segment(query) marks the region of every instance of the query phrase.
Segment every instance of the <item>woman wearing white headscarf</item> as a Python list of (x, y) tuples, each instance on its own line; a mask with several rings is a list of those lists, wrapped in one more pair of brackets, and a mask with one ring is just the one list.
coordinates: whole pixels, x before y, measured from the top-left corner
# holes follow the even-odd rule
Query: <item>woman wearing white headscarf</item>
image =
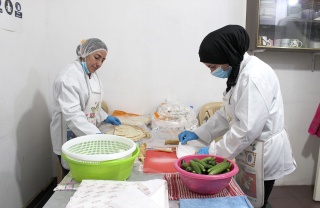
[[(204, 124), (193, 131), (184, 131), (179, 136), (180, 143), (185, 143), (190, 140), (200, 139), (210, 147), (204, 147), (197, 153), (204, 154), (212, 154), (232, 159), (235, 157), (240, 170), (237, 178), (241, 186), (251, 202), (257, 207), (266, 207), (270, 193), (271, 193), (275, 180), (283, 177), (293, 172), (296, 168), (296, 163), (293, 156), (288, 135), (284, 127), (284, 112), (282, 96), (279, 81), (273, 69), (267, 64), (256, 57), (246, 53), (249, 47), (249, 36), (244, 28), (238, 25), (228, 25), (210, 33), (204, 38), (200, 46), (199, 52), (200, 62), (204, 63), (210, 70), (211, 75), (220, 78), (227, 78), (227, 87), (223, 95), (223, 107), (218, 111)], [(224, 138), (217, 142), (213, 140), (221, 135)]]
[[(109, 116), (101, 107), (101, 105), (103, 94), (103, 87), (96, 71), (101, 67), (106, 58), (108, 50), (104, 42), (96, 38), (90, 38), (92, 39), (83, 40), (76, 50), (78, 57), (78, 59), (66, 66), (64, 70), (58, 75), (54, 82), (53, 91), (53, 110), (52, 121), (50, 126), (52, 143), (53, 147), (53, 152), (58, 155), (58, 156), (61, 161), (61, 148), (64, 143), (69, 140), (80, 136), (101, 133), (96, 124), (103, 122), (110, 123), (114, 125), (119, 125), (120, 123), (119, 119), (113, 116)], [(62, 161), (64, 176), (67, 172), (68, 166)]]

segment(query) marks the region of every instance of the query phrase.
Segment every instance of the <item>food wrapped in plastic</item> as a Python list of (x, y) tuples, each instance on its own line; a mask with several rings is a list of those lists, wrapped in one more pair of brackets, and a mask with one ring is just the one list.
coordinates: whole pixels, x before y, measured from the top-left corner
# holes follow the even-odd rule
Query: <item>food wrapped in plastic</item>
[(151, 122), (151, 116), (149, 115), (142, 115), (131, 113), (130, 113), (123, 111), (119, 110), (115, 110), (112, 115), (116, 117), (120, 120), (122, 124), (131, 125), (139, 125), (137, 126), (144, 125), (149, 125)]
[(157, 110), (153, 115), (151, 121), (152, 119), (152, 129), (167, 130), (182, 130), (186, 129), (191, 130), (195, 129), (198, 125), (198, 122), (196, 113), (192, 107), (176, 102), (163, 102), (165, 103), (161, 103)]
[(126, 112), (121, 110), (115, 110), (112, 115), (116, 117), (121, 121), (121, 125), (117, 126), (115, 126), (108, 124), (102, 124), (99, 128), (103, 133), (116, 135), (125, 137), (130, 139), (136, 142), (139, 142), (146, 139), (149, 139), (151, 135), (147, 126), (151, 123), (151, 119), (149, 115), (141, 115), (133, 113)]

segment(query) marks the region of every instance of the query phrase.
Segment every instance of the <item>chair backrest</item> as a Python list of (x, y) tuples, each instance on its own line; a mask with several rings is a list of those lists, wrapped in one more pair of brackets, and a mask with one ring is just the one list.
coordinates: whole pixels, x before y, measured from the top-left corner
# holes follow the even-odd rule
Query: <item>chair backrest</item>
[(108, 107), (105, 101), (102, 101), (101, 106), (102, 109), (107, 113), (108, 113)]
[(199, 113), (199, 125), (201, 125), (205, 122), (218, 110), (223, 106), (223, 103), (221, 102), (211, 102), (202, 106)]
[[(210, 117), (214, 115), (214, 113), (220, 109), (223, 105), (223, 103), (221, 102), (211, 102), (202, 106), (199, 113), (198, 118), (199, 116), (199, 125), (201, 125), (207, 121)], [(221, 137), (219, 137), (215, 139), (216, 142), (223, 138)]]

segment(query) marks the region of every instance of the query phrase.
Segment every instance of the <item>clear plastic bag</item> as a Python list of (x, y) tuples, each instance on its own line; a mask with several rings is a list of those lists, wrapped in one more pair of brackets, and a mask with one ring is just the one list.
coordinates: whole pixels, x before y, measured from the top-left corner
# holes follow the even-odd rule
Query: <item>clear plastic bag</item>
[(152, 129), (159, 130), (168, 131), (175, 130), (173, 131), (179, 130), (181, 131), (187, 129), (187, 130), (191, 130), (195, 129), (198, 125), (197, 115), (193, 108), (189, 106), (176, 102), (170, 102), (166, 101), (168, 102), (161, 103), (156, 112), (153, 114), (151, 119), (152, 123)]

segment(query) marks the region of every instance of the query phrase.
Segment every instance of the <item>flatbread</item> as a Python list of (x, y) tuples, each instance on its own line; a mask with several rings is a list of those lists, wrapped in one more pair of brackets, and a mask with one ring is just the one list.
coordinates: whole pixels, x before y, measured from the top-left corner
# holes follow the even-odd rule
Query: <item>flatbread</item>
[(112, 134), (125, 137), (133, 140), (134, 141), (139, 141), (150, 137), (150, 136), (149, 132), (142, 128), (138, 126), (135, 126), (122, 124), (118, 126), (115, 126), (115, 129), (110, 131), (106, 132), (106, 134)]

